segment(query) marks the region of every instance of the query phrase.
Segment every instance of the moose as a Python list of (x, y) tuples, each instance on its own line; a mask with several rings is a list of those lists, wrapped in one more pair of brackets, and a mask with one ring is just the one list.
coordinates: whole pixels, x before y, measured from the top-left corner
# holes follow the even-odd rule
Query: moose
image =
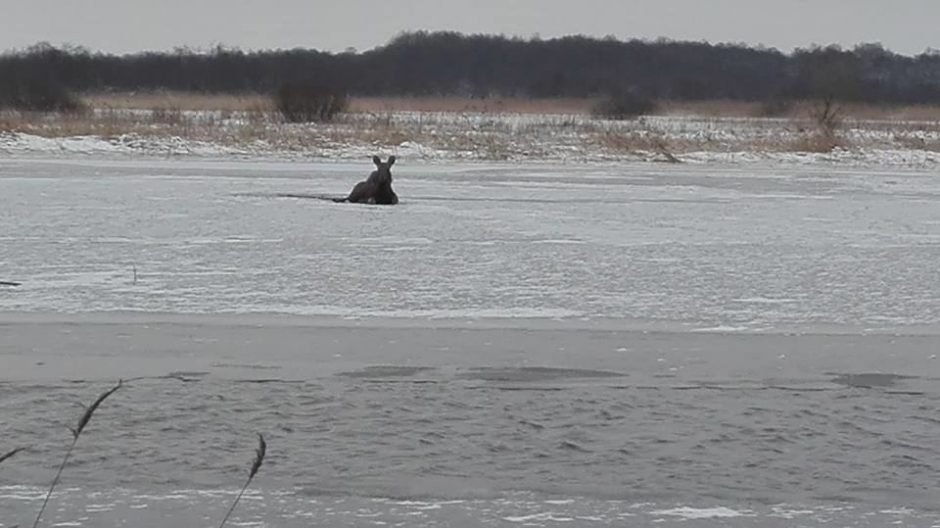
[(372, 204), (393, 205), (398, 203), (398, 197), (391, 187), (392, 177), (390, 170), (395, 161), (395, 156), (389, 156), (387, 162), (383, 162), (378, 156), (374, 156), (373, 161), (377, 168), (365, 181), (357, 183), (346, 198), (334, 198), (335, 202), (365, 203)]

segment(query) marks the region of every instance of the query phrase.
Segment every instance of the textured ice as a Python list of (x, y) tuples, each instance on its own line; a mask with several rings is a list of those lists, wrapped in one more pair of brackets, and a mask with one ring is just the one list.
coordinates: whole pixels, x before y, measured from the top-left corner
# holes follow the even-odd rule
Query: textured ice
[(364, 163), (281, 163), (277, 162), (118, 160), (89, 158), (80, 160), (7, 160), (0, 163), (0, 188), (5, 229), (0, 235), (0, 279), (23, 283), (0, 291), (0, 310), (82, 312), (105, 311), (253, 313), (268, 312), (347, 317), (444, 318), (616, 319), (650, 326), (719, 331), (757, 331), (818, 328), (864, 331), (931, 330), (940, 326), (940, 267), (940, 178), (935, 172), (817, 166), (671, 166), (640, 164), (533, 165), (464, 163), (418, 164), (402, 159), (395, 174), (401, 205), (383, 208), (281, 196), (285, 194), (343, 194), (371, 168)]
[(753, 515), (753, 512), (743, 511), (739, 511), (725, 507), (699, 508), (685, 506), (677, 508), (665, 510), (657, 510), (650, 513), (654, 515), (674, 516), (691, 520), (700, 519), (723, 518), (729, 518)]
[(256, 430), (267, 432), (270, 457), (236, 514), (240, 525), (575, 526), (936, 526), (937, 333), (940, 326), (940, 178), (935, 171), (807, 159), (806, 164), (544, 164), (400, 161), (394, 176), (403, 203), (395, 207), (354, 206), (283, 194), (342, 195), (371, 169), (368, 157), (354, 163), (86, 157), (78, 140), (59, 158), (0, 160), (0, 279), (23, 283), (0, 289), (0, 354), (4, 371), (0, 394), (8, 444), (32, 447), (4, 464), (0, 489), (0, 517), (9, 525), (30, 520), (61, 455), (66, 421), (111, 379), (124, 378), (128, 388), (102, 409), (76, 451), (47, 521), (93, 527), (211, 526), (224, 512), (244, 476)]
[(0, 478), (0, 519), (11, 525), (30, 522), (70, 438), (66, 428), (86, 403), (120, 377), (126, 385), (100, 408), (77, 446), (46, 522), (77, 522), (88, 528), (206, 526), (221, 518), (245, 476), (258, 431), (268, 439), (268, 459), (236, 512), (235, 522), (281, 527), (390, 525), (421, 526), (693, 526), (726, 527), (937, 525), (938, 421), (932, 412), (940, 403), (936, 335), (782, 334), (651, 332), (513, 321), (500, 327), (489, 322), (436, 325), (423, 321), (348, 321), (272, 315), (74, 314), (0, 313), (0, 409), (6, 425), (5, 444), (30, 448), (4, 463)]

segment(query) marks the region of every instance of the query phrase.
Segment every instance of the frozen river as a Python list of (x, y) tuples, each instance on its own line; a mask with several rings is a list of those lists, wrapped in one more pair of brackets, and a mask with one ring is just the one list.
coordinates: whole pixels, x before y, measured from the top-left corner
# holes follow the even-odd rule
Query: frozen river
[(395, 172), (400, 207), (368, 207), (283, 197), (278, 194), (344, 194), (372, 168), (366, 159), (362, 164), (271, 164), (244, 162), (60, 162), (6, 161), (0, 163), (0, 278), (24, 283), (16, 291), (0, 291), (0, 310), (72, 312), (101, 311), (276, 313), (362, 317), (612, 319), (638, 327), (745, 330), (816, 329), (879, 330), (940, 328), (940, 176), (932, 173), (867, 171), (830, 168), (760, 168), (647, 165), (610, 166), (436, 165), (411, 166), (403, 159)]
[(0, 160), (0, 280), (22, 284), (0, 287), (0, 454), (20, 445), (30, 448), (0, 465), (0, 527), (30, 526), (81, 408), (120, 377), (127, 384), (101, 407), (84, 433), (42, 524), (86, 528), (216, 526), (246, 473), (258, 431), (268, 438), (269, 457), (230, 525), (278, 528), (317, 526), (940, 526), (940, 420), (940, 174), (803, 166), (413, 164), (402, 158), (393, 170), (400, 206), (351, 206), (297, 195), (343, 195), (372, 169), (370, 164), (131, 159), (17, 159)]

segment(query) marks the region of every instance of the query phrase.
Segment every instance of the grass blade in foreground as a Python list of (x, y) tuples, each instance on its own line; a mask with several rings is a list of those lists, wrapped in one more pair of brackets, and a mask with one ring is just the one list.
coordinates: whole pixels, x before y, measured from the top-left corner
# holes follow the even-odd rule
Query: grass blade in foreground
[(248, 478), (225, 516), (220, 524), (220, 528), (223, 528), (248, 487), (260, 468), (266, 455), (266, 443), (262, 435), (258, 433), (259, 441), (259, 445), (256, 451), (256, 455), (251, 467), (251, 468)]
[(0, 457), (0, 463), (1, 463), (12, 457), (21, 451), (22, 451), (26, 448), (17, 448), (1, 456)]
[(100, 396), (87, 408), (77, 424), (76, 428), (69, 428), (73, 435), (73, 440), (69, 447), (63, 460), (59, 467), (50, 487), (45, 497), (40, 510), (33, 525), (33, 528), (37, 527), (43, 513), (54, 490), (60, 479), (63, 470), (68, 461), (82, 431), (88, 424), (93, 414), (104, 400), (116, 391), (123, 385), (120, 380), (117, 385), (104, 393)]

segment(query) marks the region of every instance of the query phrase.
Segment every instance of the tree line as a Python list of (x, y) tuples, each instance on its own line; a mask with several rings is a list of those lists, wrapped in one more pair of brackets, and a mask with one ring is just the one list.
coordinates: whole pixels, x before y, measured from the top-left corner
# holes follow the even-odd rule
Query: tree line
[(383, 46), (364, 52), (331, 53), (309, 49), (248, 51), (220, 46), (208, 51), (184, 49), (123, 55), (104, 54), (73, 46), (53, 47), (45, 43), (0, 55), (0, 91), (51, 84), (76, 92), (171, 90), (216, 93), (272, 93), (287, 83), (317, 85), (353, 95), (423, 96), (430, 95), (549, 97), (592, 97), (626, 93), (654, 99), (691, 100), (729, 99), (755, 101), (810, 98), (833, 95), (841, 99), (881, 103), (940, 103), (940, 52), (929, 51), (916, 56), (899, 55), (873, 43), (846, 49), (835, 46), (798, 49), (788, 55), (772, 48), (664, 40), (649, 41), (577, 36), (549, 39), (526, 39), (492, 35), (468, 35), (452, 32), (412, 32), (401, 34)]

